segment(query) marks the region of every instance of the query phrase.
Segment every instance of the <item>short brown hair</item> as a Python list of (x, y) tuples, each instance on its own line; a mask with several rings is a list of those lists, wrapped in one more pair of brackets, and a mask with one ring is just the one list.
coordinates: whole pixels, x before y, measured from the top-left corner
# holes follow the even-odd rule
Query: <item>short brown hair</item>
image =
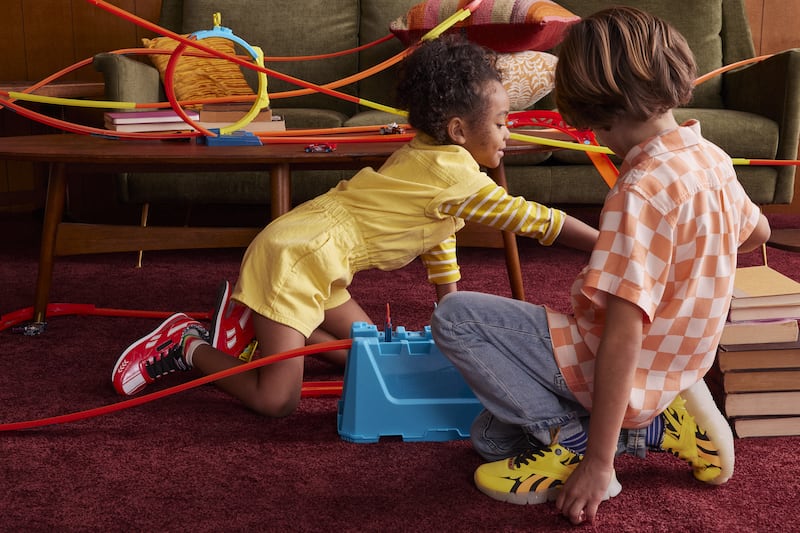
[(696, 73), (696, 67), (693, 55), (684, 37), (667, 22), (646, 12), (631, 7), (614, 7), (597, 12), (573, 25), (560, 47), (555, 79), (555, 91), (556, 103), (562, 115), (572, 126), (583, 128), (608, 128), (618, 118), (643, 121), (690, 102)]

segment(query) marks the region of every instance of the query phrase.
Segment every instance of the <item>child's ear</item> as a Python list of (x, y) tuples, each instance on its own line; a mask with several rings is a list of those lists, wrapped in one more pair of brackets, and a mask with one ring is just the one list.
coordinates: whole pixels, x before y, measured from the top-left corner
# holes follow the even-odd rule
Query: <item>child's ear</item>
[(454, 144), (461, 145), (465, 144), (466, 141), (464, 120), (460, 117), (452, 117), (447, 124), (447, 134)]

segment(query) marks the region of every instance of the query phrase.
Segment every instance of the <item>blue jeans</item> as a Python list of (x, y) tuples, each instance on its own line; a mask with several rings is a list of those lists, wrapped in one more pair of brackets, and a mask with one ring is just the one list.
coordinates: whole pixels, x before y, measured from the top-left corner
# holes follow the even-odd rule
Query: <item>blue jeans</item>
[[(432, 317), (431, 328), (436, 345), (461, 373), (485, 409), (478, 416), (471, 427), (471, 440), (476, 451), (490, 462), (522, 453), (535, 441), (548, 446), (556, 429), (562, 441), (581, 432), (588, 432), (589, 412), (577, 401), (566, 385), (555, 360), (544, 307), (517, 300), (482, 293), (457, 292), (449, 295), (440, 302)], [(645, 429), (629, 430), (622, 429), (618, 445), (618, 453), (629, 453), (641, 457), (646, 455)]]

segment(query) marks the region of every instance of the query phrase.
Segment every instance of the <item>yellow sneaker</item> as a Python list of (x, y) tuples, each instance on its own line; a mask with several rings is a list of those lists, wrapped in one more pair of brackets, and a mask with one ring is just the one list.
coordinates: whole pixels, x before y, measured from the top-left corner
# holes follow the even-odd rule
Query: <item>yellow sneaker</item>
[[(481, 465), (475, 470), (474, 479), (477, 488), (490, 497), (497, 500), (521, 505), (542, 503), (554, 500), (558, 491), (580, 462), (582, 457), (557, 444), (552, 444), (548, 446), (534, 447), (514, 457)], [(615, 496), (621, 491), (621, 487), (614, 474), (605, 499)]]
[[(690, 464), (695, 478), (706, 483), (719, 484), (725, 482), (732, 473), (733, 441), (729, 426), (722, 416), (709, 394), (708, 397), (692, 405), (697, 414), (708, 420), (715, 430), (711, 432), (698, 425), (694, 416), (690, 413), (689, 406), (682, 396), (678, 396), (663, 413), (665, 426), (661, 448)], [(722, 419), (721, 424), (715, 419)]]

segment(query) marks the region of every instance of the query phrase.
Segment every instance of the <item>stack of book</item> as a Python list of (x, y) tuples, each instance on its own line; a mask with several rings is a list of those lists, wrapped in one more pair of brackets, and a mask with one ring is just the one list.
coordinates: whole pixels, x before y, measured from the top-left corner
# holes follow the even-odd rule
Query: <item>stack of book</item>
[[(191, 131), (192, 129), (176, 112), (171, 110), (106, 112), (104, 116), (104, 124), (106, 129), (123, 132)], [(193, 120), (197, 120), (201, 117), (198, 112), (191, 110), (185, 110), (188, 117)]]
[[(154, 132), (177, 131), (193, 131), (192, 127), (185, 122), (174, 110), (108, 112), (104, 114), (104, 121), (106, 129), (124, 132)], [(229, 103), (231, 104), (205, 104), (199, 112), (191, 109), (184, 110), (188, 117), (199, 125), (207, 129), (218, 129), (230, 126), (236, 123), (249, 111), (252, 104)], [(280, 116), (274, 115), (270, 109), (264, 109), (250, 123), (239, 128), (244, 131), (259, 132), (286, 131), (285, 122)]]
[(800, 435), (800, 344), (797, 321), (800, 316), (800, 283), (766, 266), (738, 268), (728, 321), (725, 326), (718, 353), (717, 361), (723, 408), (738, 437)]
[[(252, 107), (252, 103), (220, 103), (216, 104), (203, 104), (199, 114), (198, 124), (208, 129), (217, 129), (229, 126), (239, 121)], [(260, 111), (256, 117), (248, 124), (240, 128), (242, 131), (256, 132), (286, 131), (285, 122), (281, 116), (275, 115), (267, 108)]]

